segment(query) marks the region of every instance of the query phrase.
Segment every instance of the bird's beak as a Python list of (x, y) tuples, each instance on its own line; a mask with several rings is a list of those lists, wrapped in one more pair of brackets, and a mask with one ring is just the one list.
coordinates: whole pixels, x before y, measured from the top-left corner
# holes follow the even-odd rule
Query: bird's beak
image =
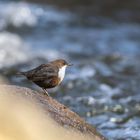
[(73, 64), (68, 64), (68, 66), (73, 66)]

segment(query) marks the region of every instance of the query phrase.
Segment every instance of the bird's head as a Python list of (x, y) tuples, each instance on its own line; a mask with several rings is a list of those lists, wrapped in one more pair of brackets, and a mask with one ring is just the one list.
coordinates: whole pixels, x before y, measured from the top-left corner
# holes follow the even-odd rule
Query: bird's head
[(59, 67), (60, 68), (70, 66), (74, 65), (69, 63), (65, 60), (63, 59), (57, 59), (57, 60), (50, 62), (53, 64)]

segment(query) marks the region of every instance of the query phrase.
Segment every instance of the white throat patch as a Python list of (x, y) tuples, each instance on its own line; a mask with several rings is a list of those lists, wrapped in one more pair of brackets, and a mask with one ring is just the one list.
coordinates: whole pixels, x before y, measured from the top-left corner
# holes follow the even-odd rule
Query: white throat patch
[(58, 77), (60, 78), (60, 82), (59, 83), (63, 81), (61, 80), (63, 80), (65, 75), (65, 71), (67, 66), (66, 65), (64, 66), (63, 67), (59, 69)]

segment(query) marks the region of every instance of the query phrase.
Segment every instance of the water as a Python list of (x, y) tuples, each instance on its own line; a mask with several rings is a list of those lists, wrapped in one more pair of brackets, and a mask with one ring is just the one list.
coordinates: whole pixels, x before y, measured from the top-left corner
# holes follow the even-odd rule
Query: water
[(89, 20), (74, 12), (59, 9), (55, 7), (46, 5), (6, 1), (8, 2), (2, 2), (1, 0), (0, 5), (0, 69), (2, 75), (8, 78), (11, 83), (32, 88), (39, 90), (40, 89), (25, 79), (18, 78), (14, 75), (17, 70), (26, 70), (35, 67), (41, 63), (45, 63), (50, 60), (58, 58), (66, 58), (69, 62), (74, 63), (74, 66), (68, 69), (65, 80), (62, 85), (50, 91), (51, 95), (58, 100), (71, 108), (84, 118), (91, 124), (95, 125), (102, 134), (106, 136), (110, 140), (120, 140), (124, 139), (131, 140), (140, 139), (140, 120), (139, 116), (140, 112), (140, 96), (139, 92), (140, 82), (140, 33), (140, 25), (136, 22), (119, 22), (108, 18), (96, 16), (89, 18), (93, 20)]

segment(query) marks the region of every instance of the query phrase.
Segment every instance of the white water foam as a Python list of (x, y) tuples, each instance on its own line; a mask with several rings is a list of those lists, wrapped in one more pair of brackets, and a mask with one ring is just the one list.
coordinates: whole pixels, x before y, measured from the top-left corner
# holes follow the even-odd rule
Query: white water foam
[(27, 61), (28, 57), (29, 57), (28, 52), (27, 46), (23, 41), (18, 35), (6, 32), (1, 32), (0, 35), (0, 68), (13, 65), (17, 63)]

